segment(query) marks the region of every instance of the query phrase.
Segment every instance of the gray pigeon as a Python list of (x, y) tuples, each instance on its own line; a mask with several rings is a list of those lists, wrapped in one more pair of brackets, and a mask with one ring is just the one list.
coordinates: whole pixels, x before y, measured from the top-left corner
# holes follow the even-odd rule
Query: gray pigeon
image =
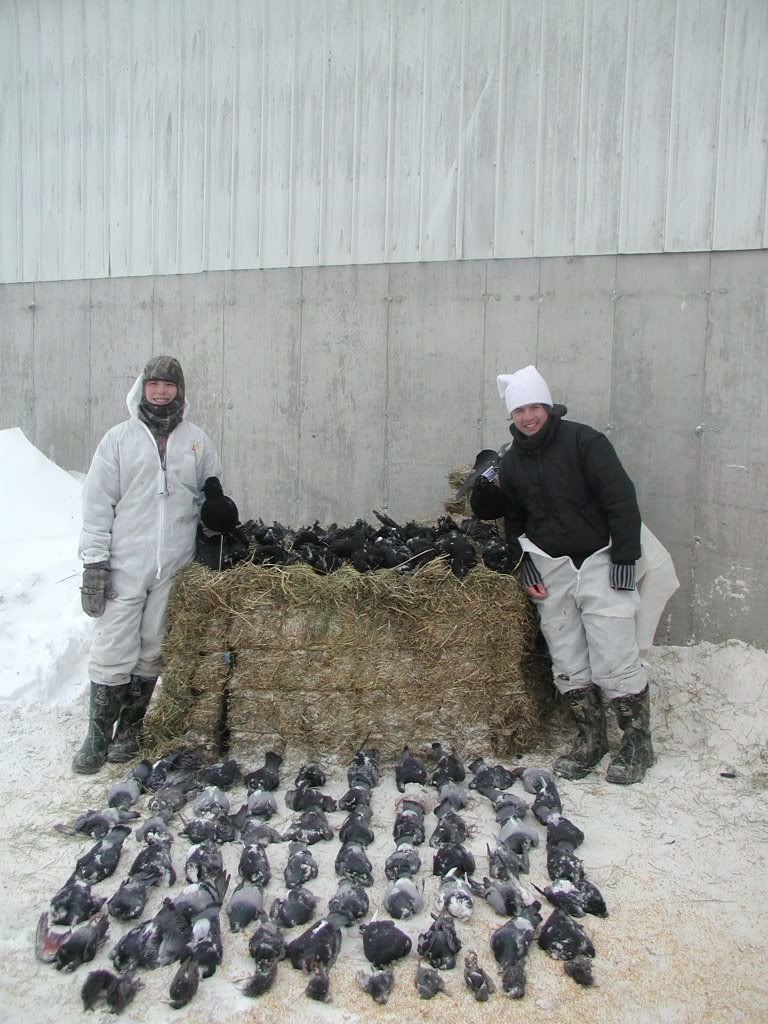
[(472, 891), (483, 898), (499, 916), (509, 918), (517, 917), (531, 901), (527, 897), (521, 885), (514, 879), (507, 881), (491, 881), (488, 877), (484, 877), (481, 884), (472, 879), (468, 880)]
[(424, 905), (423, 896), (410, 877), (405, 876), (389, 882), (383, 900), (385, 910), (395, 919), (407, 919), (419, 913)]
[(558, 790), (552, 774), (545, 770), (536, 768), (516, 769), (515, 774), (522, 779), (523, 787), (528, 793), (535, 794), (535, 799), (531, 809), (533, 814), (541, 823), (546, 825), (550, 816), (562, 813), (562, 805)]
[(329, 911), (342, 916), (346, 919), (348, 927), (365, 917), (369, 909), (369, 898), (362, 884), (347, 878), (342, 878), (339, 883), (336, 894), (329, 900)]
[(383, 1005), (387, 1003), (390, 994), (394, 985), (394, 975), (390, 967), (369, 973), (365, 971), (357, 971), (356, 980), (361, 989), (371, 995), (372, 999), (378, 1004)]
[(283, 874), (288, 889), (297, 887), (318, 877), (318, 864), (306, 844), (299, 842), (290, 842), (288, 849), (288, 859)]
[(464, 968), (464, 980), (467, 987), (471, 991), (478, 1002), (486, 1002), (495, 991), (495, 985), (491, 978), (479, 964), (476, 951), (470, 951), (465, 955)]
[(437, 971), (419, 964), (416, 969), (415, 982), (415, 986), (418, 994), (421, 999), (431, 999), (440, 992), (445, 993), (446, 991), (443, 979)]
[(441, 883), (435, 898), (435, 906), (438, 913), (444, 910), (453, 917), (460, 920), (468, 920), (472, 915), (474, 907), (469, 881), (458, 877), (457, 869), (453, 869), (446, 874)]
[(250, 924), (264, 911), (263, 890), (256, 884), (243, 879), (234, 891), (230, 899), (226, 909), (231, 932), (239, 932)]
[(229, 814), (230, 810), (230, 802), (227, 796), (217, 786), (206, 786), (195, 798), (192, 804), (192, 809), (196, 815), (218, 813)]
[(396, 849), (387, 859), (385, 863), (385, 875), (390, 880), (394, 880), (400, 877), (414, 877), (421, 868), (421, 860), (415, 847), (409, 842), (403, 841), (398, 843)]

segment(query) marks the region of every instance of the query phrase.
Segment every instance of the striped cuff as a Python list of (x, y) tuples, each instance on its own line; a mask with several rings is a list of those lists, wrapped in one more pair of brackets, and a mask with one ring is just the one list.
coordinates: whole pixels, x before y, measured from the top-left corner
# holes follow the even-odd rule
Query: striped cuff
[(535, 586), (544, 582), (539, 572), (528, 553), (523, 555), (521, 564), (522, 576), (525, 587)]
[(631, 591), (635, 589), (635, 562), (629, 562), (623, 563), (617, 562), (611, 564), (610, 573), (610, 585), (613, 589), (620, 590)]

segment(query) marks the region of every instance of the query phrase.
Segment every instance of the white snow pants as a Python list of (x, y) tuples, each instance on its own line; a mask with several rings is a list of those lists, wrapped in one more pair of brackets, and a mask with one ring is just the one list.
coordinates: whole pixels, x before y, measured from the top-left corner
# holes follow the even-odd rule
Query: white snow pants
[(98, 631), (91, 647), (89, 662), (89, 676), (91, 681), (111, 686), (128, 684), (131, 674), (147, 678), (157, 678), (162, 668), (162, 646), (165, 634), (166, 613), (169, 599), (172, 577), (164, 577), (158, 580), (150, 576), (143, 584), (137, 583), (134, 572), (129, 577), (118, 570), (111, 571), (110, 585), (117, 596), (106, 601), (105, 611), (99, 620)]
[(611, 560), (608, 549), (593, 553), (577, 570), (569, 557), (550, 558), (538, 550), (530, 553), (547, 589), (548, 597), (536, 601), (542, 630), (551, 656), (554, 682), (561, 694), (593, 684), (600, 688), (605, 700), (642, 692), (647, 684), (646, 670), (641, 662), (637, 641), (635, 619), (640, 600), (637, 591), (612, 590), (609, 581)]

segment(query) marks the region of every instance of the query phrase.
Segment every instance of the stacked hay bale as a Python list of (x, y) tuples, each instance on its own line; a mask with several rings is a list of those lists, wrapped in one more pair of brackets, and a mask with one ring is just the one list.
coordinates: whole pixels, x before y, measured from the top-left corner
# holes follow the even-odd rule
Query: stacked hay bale
[(437, 738), (460, 752), (511, 755), (540, 739), (551, 700), (551, 687), (537, 649), (538, 627), (534, 611), (516, 579), (479, 566), (459, 581), (441, 557), (410, 576), (389, 569), (363, 575), (348, 566), (324, 577), (306, 566), (270, 567), (246, 564), (218, 574), (195, 564), (179, 573), (172, 594), (163, 688), (148, 717), (147, 734), (152, 751), (180, 742), (202, 744), (211, 754), (227, 745), (233, 755), (249, 760), (270, 747), (289, 747), (309, 757), (347, 757), (363, 744), (378, 747), (384, 758), (398, 754), (404, 744), (418, 750)]
[(215, 584), (222, 575), (193, 564), (185, 568), (174, 580), (169, 610), (169, 625), (164, 648), (165, 667), (159, 697), (151, 705), (144, 725), (144, 742), (148, 753), (167, 749), (169, 745), (184, 744), (202, 748), (207, 754), (215, 758), (225, 739), (226, 717), (226, 682), (230, 673), (232, 660), (228, 645), (229, 624), (231, 611), (225, 599), (219, 596)]
[(473, 468), (469, 466), (462, 466), (451, 472), (447, 477), (451, 490), (450, 495), (443, 501), (443, 508), (447, 514), (457, 518), (468, 517), (473, 515), (470, 503), (470, 493), (465, 494), (460, 497), (456, 496)]

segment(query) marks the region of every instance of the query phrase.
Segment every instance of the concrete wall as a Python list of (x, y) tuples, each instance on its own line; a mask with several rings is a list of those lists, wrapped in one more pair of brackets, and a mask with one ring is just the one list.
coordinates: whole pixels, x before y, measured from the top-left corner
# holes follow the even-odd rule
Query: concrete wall
[(184, 362), (193, 419), (205, 428), (223, 453), (226, 486), (239, 503), (243, 518), (346, 521), (379, 507), (398, 517), (427, 517), (439, 514), (449, 470), (472, 461), (478, 449), (504, 443), (507, 429), (494, 375), (535, 361), (572, 415), (608, 432), (636, 483), (645, 520), (672, 551), (682, 584), (662, 633), (673, 641), (738, 637), (765, 647), (768, 612), (768, 250), (749, 252), (588, 257), (271, 270), (0, 286), (0, 426), (20, 426), (40, 449), (64, 467), (84, 470), (102, 433), (125, 415), (124, 395), (151, 352), (172, 351)]

